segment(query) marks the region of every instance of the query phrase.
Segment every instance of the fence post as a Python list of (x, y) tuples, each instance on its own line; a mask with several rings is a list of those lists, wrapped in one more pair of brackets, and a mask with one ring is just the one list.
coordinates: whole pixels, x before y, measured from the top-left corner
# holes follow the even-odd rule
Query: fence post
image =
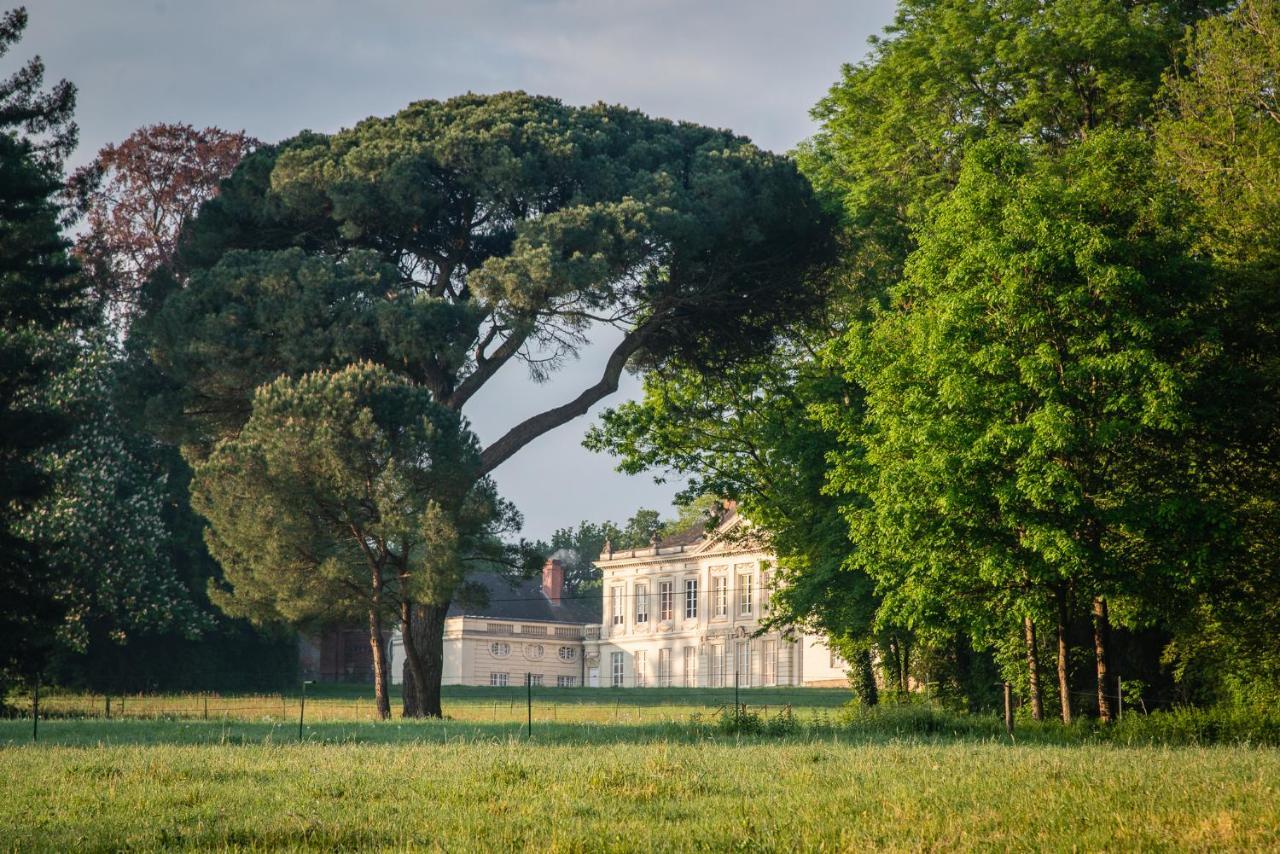
[(203, 719), (207, 721), (208, 719), (208, 696), (206, 693), (203, 697)]
[[(734, 686), (735, 690), (734, 698), (735, 716), (735, 724), (740, 722), (739, 684), (739, 671), (736, 665), (735, 667), (735, 682)], [(735, 659), (737, 658), (737, 654), (735, 650)]]
[(526, 675), (527, 702), (527, 735), (531, 738), (532, 730), (532, 703), (531, 699), (532, 695), (531, 688), (532, 688), (531, 673), (527, 672)]
[(1117, 720), (1123, 719), (1123, 698), (1122, 679), (1118, 673), (1116, 677), (1117, 691)]
[(105, 718), (109, 720), (111, 717), (111, 711), (110, 696), (108, 692), (104, 697)]
[(39, 701), (40, 683), (40, 675), (37, 671), (34, 682), (33, 691), (33, 697), (32, 718), (33, 728), (32, 732), (33, 742), (38, 740)]
[(313, 684), (311, 680), (303, 680), (301, 688), (298, 738), (300, 742), (303, 740), (303, 728), (305, 709), (306, 690), (308, 685)]
[(1005, 726), (1008, 734), (1012, 736), (1014, 732), (1014, 715), (1013, 708), (1012, 689), (1010, 683), (1006, 682), (1003, 685)]

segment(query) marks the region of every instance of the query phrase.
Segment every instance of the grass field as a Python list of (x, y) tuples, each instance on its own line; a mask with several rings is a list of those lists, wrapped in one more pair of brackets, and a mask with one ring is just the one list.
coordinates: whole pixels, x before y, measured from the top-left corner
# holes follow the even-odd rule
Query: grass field
[(631, 719), (598, 692), (561, 693), (557, 712), (576, 705), (577, 719), (536, 720), (531, 739), (514, 710), (493, 720), (494, 697), (480, 690), (452, 694), (445, 705), (453, 720), (376, 722), (338, 715), (348, 698), (338, 690), (323, 692), (316, 705), (332, 704), (332, 714), (309, 723), (299, 744), (296, 720), (277, 715), (195, 719), (183, 717), (43, 720), (38, 744), (30, 743), (30, 721), (0, 721), (0, 849), (16, 851), (202, 849), (304, 849), (365, 848), (475, 850), (788, 850), (941, 849), (1280, 850), (1280, 750), (1244, 746), (1168, 747), (1089, 742), (1066, 744), (1011, 742), (995, 728), (920, 736), (895, 724), (897, 713), (859, 723), (825, 724), (839, 692), (793, 696), (792, 709), (812, 717), (784, 737), (725, 735), (709, 720), (692, 721), (675, 710), (706, 705), (702, 697), (669, 692), (628, 692)]

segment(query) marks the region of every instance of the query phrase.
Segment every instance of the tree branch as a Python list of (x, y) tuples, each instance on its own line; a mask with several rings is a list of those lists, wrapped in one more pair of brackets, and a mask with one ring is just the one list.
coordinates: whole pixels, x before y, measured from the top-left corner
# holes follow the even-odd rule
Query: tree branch
[(656, 313), (650, 318), (627, 334), (610, 355), (600, 380), (569, 402), (531, 417), (517, 425), (483, 451), (481, 462), (481, 474), (486, 475), (530, 442), (545, 433), (587, 412), (592, 405), (617, 390), (621, 374), (630, 358), (642, 345), (656, 324), (660, 314)]
[(517, 330), (513, 331), (489, 357), (479, 358), (481, 347), (477, 348), (477, 368), (460, 383), (444, 404), (455, 413), (508, 361), (515, 355), (528, 337), (529, 332)]

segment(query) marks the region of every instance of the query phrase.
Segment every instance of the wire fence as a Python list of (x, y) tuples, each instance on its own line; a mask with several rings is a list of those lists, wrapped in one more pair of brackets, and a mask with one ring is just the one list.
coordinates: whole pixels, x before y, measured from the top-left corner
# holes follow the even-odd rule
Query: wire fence
[[(444, 716), (455, 721), (479, 723), (525, 723), (531, 718), (540, 722), (623, 724), (688, 722), (739, 706), (767, 715), (784, 709), (799, 720), (828, 718), (851, 700), (850, 690), (793, 686), (745, 687), (652, 687), (652, 683), (612, 685), (604, 688), (538, 686), (528, 674), (514, 684), (495, 686), (446, 686), (441, 694)], [(296, 721), (304, 717), (307, 723), (376, 721), (379, 717), (371, 686), (362, 686), (358, 695), (350, 685), (322, 685), (292, 694), (225, 695), (216, 693), (111, 695), (79, 693), (15, 696), (9, 701), (12, 715), (30, 719), (35, 708), (42, 720)], [(392, 719), (401, 719), (402, 700), (397, 685), (389, 696)]]

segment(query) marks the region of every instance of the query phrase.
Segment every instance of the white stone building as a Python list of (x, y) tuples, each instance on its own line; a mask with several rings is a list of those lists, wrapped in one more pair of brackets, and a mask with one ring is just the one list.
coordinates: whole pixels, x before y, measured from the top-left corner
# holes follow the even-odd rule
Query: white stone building
[[(468, 579), (470, 585), (483, 591), (480, 596), (462, 597), (452, 605), (445, 621), (442, 685), (523, 686), (527, 675), (535, 686), (576, 687), (584, 685), (583, 639), (590, 629), (598, 633), (599, 599), (579, 600), (563, 596), (564, 570), (559, 560), (551, 560), (544, 566), (541, 578), (511, 581), (493, 573), (478, 573)], [(398, 684), (403, 680), (404, 656), (401, 636), (398, 631), (391, 637), (389, 661), (392, 681)]]
[(781, 685), (848, 686), (847, 666), (817, 637), (791, 632), (788, 640), (778, 630), (756, 636), (767, 610), (774, 579), (772, 555), (753, 542), (746, 521), (730, 508), (712, 532), (696, 530), (661, 540), (647, 548), (614, 552), (608, 548), (597, 563), (603, 574), (603, 624), (597, 632), (586, 630), (584, 675), (586, 686), (731, 687), (736, 683), (743, 688)]

